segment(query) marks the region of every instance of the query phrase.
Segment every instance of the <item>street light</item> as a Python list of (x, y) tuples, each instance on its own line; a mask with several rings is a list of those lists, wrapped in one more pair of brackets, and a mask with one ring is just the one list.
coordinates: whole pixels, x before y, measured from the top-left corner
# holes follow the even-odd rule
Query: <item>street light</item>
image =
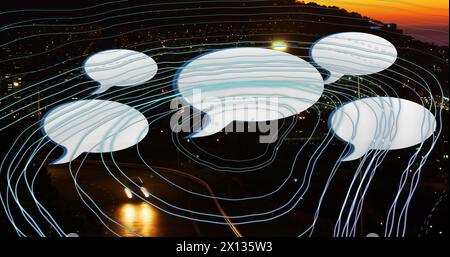
[(283, 41), (279, 40), (272, 42), (272, 48), (273, 50), (282, 51), (286, 51), (288, 46), (287, 47), (287, 43)]

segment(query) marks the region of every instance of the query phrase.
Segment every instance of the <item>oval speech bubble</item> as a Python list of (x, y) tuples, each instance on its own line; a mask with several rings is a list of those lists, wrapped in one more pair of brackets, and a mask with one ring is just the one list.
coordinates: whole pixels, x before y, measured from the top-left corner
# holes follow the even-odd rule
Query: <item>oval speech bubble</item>
[(91, 78), (100, 84), (98, 89), (91, 94), (103, 93), (111, 87), (116, 86), (122, 87), (129, 86), (134, 86), (142, 84), (154, 77), (157, 71), (157, 64), (152, 58), (140, 52), (126, 49), (115, 49), (98, 52), (92, 55), (84, 62), (83, 67), (86, 74)]
[(411, 101), (399, 98), (391, 97), (371, 97), (353, 101), (341, 106), (332, 113), (328, 121), (330, 126), (341, 140), (351, 143), (353, 147), (352, 151), (341, 160), (345, 161), (349, 161), (357, 159), (363, 156), (371, 149), (382, 150), (390, 150), (401, 149), (416, 145), (422, 142), (432, 135), (436, 128), (436, 120), (434, 115), (427, 109), (421, 105)]
[(45, 116), (42, 122), (43, 133), (54, 142), (64, 147), (65, 151), (63, 155), (51, 164), (59, 164), (66, 163), (76, 158), (83, 152), (101, 153), (121, 150), (133, 146), (142, 140), (148, 132), (148, 122), (145, 116), (137, 110), (127, 105), (116, 102), (104, 100), (80, 100), (61, 105), (49, 111)]
[(193, 137), (202, 137), (217, 133), (234, 120), (239, 121), (265, 121), (276, 120), (296, 114), (312, 106), (321, 96), (324, 88), (323, 79), (315, 67), (299, 57), (283, 52), (269, 49), (248, 47), (218, 50), (206, 53), (187, 62), (175, 76), (174, 86), (184, 100), (195, 108), (207, 114), (207, 124), (201, 130), (189, 135)]
[(366, 33), (356, 32), (346, 32), (344, 33), (339, 33), (324, 37), (314, 44), (310, 54), (314, 61), (323, 68), (329, 71), (329, 77), (325, 80), (325, 84), (329, 84), (335, 82), (344, 75), (369, 75), (386, 69), (392, 65), (397, 59), (397, 50), (390, 42), (378, 36)]

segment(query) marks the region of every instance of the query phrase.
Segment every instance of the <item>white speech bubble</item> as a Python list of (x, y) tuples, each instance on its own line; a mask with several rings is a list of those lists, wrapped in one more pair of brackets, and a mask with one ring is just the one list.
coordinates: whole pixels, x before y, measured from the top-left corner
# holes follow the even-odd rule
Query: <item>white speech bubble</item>
[(343, 158), (343, 161), (349, 161), (357, 159), (363, 156), (371, 149), (382, 150), (391, 150), (407, 148), (418, 144), (422, 142), (432, 135), (436, 128), (436, 120), (434, 115), (427, 109), (421, 105), (411, 101), (399, 98), (389, 97), (370, 97), (350, 102), (340, 107), (332, 113), (329, 119), (329, 125), (341, 140), (351, 143), (353, 147), (352, 151)]
[(98, 52), (92, 55), (86, 60), (83, 66), (85, 71), (88, 76), (100, 84), (98, 89), (91, 94), (103, 93), (111, 87), (115, 86), (119, 87), (134, 86), (142, 84), (154, 77), (157, 72), (157, 64), (152, 58), (140, 52), (126, 49), (115, 49)]
[(397, 50), (390, 42), (378, 36), (366, 33), (356, 32), (346, 32), (344, 33), (339, 33), (324, 37), (314, 44), (311, 51), (311, 56), (316, 63), (323, 68), (329, 71), (329, 77), (325, 80), (325, 84), (329, 84), (335, 82), (344, 75), (352, 75), (356, 76), (363, 75), (367, 75), (379, 72), (388, 68), (397, 60)]
[(66, 163), (76, 158), (83, 152), (101, 153), (117, 151), (133, 146), (142, 140), (148, 132), (148, 122), (145, 116), (137, 110), (127, 105), (116, 102), (104, 100), (80, 100), (61, 105), (49, 111), (45, 116), (43, 120), (43, 133), (50, 139), (57, 144), (64, 147), (65, 151), (63, 155), (51, 164), (59, 164)]
[(276, 120), (296, 114), (310, 107), (321, 97), (324, 86), (322, 77), (315, 67), (299, 57), (283, 52), (269, 49), (248, 47), (218, 50), (210, 52), (193, 59), (188, 62), (175, 77), (175, 87), (186, 102), (195, 108), (207, 114), (208, 122), (204, 128), (191, 135), (191, 137), (202, 137), (217, 133), (234, 120), (239, 121), (265, 121)]

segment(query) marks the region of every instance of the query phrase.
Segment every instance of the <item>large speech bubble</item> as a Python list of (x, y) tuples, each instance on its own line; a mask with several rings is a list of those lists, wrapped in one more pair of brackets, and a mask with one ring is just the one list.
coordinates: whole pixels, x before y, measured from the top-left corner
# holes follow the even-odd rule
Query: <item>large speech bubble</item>
[(126, 49), (115, 49), (98, 52), (92, 55), (86, 60), (83, 66), (85, 71), (88, 76), (100, 84), (98, 89), (91, 94), (103, 93), (111, 87), (116, 86), (121, 87), (130, 86), (134, 86), (142, 84), (154, 77), (157, 71), (157, 64), (152, 58), (140, 52)]
[(345, 161), (349, 161), (357, 159), (363, 156), (371, 149), (382, 150), (391, 150), (407, 148), (418, 144), (422, 142), (432, 135), (436, 128), (436, 120), (434, 115), (427, 109), (421, 105), (411, 101), (399, 98), (389, 97), (370, 97), (350, 102), (340, 107), (332, 113), (329, 119), (329, 125), (334, 131), (338, 137), (344, 141), (352, 144), (353, 148), (351, 152), (341, 160)]
[(148, 122), (145, 116), (137, 110), (127, 105), (116, 102), (104, 100), (80, 100), (61, 105), (49, 111), (45, 116), (43, 120), (43, 133), (54, 142), (64, 147), (65, 151), (63, 155), (51, 164), (59, 164), (66, 163), (76, 158), (83, 152), (101, 153), (117, 151), (133, 146), (142, 140), (148, 132)]
[(219, 50), (207, 53), (191, 60), (182, 67), (175, 77), (174, 86), (185, 101), (197, 109), (207, 114), (207, 124), (199, 131), (190, 135), (192, 137), (201, 137), (210, 135), (218, 132), (233, 121), (250, 121), (254, 122), (275, 120), (297, 114), (313, 105), (321, 96), (324, 88), (323, 79), (315, 67), (299, 57), (283, 52), (269, 49), (249, 47), (243, 47)]
[(356, 32), (346, 32), (344, 33), (339, 33), (327, 36), (321, 39), (314, 44), (311, 51), (311, 56), (315, 62), (323, 68), (329, 71), (329, 77), (325, 80), (325, 84), (329, 84), (335, 82), (344, 75), (352, 75), (356, 76), (363, 75), (367, 75), (379, 72), (388, 68), (397, 60), (397, 52), (395, 46), (388, 41), (378, 36), (366, 33)]

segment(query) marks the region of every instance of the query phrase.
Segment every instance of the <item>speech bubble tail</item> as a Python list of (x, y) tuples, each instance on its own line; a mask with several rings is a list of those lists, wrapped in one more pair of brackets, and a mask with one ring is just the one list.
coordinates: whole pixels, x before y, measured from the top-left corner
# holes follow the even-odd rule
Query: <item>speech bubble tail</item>
[(94, 95), (102, 93), (106, 91), (111, 87), (109, 86), (100, 85), (95, 91), (91, 92), (91, 95)]
[(75, 153), (75, 154), (67, 150), (65, 150), (62, 156), (61, 156), (57, 159), (49, 164), (51, 165), (55, 165), (67, 163), (77, 158), (80, 154), (81, 153)]
[(354, 146), (354, 144), (351, 149), (345, 156), (341, 158), (341, 162), (342, 160), (343, 162), (356, 160), (360, 158), (365, 155), (367, 151)]
[(195, 132), (192, 133), (185, 137), (187, 139), (192, 138), (205, 137), (216, 133), (220, 131), (221, 131), (222, 128), (216, 131), (208, 131), (202, 130)]
[(324, 84), (330, 84), (335, 82), (339, 80), (343, 75), (339, 73), (334, 72), (330, 72), (329, 76), (324, 80)]
[(201, 129), (192, 133), (185, 138), (193, 138), (204, 137), (209, 136), (221, 131), (224, 127), (230, 123), (232, 121), (228, 121), (224, 122), (219, 119), (215, 119), (210, 117), (208, 117), (207, 124)]

